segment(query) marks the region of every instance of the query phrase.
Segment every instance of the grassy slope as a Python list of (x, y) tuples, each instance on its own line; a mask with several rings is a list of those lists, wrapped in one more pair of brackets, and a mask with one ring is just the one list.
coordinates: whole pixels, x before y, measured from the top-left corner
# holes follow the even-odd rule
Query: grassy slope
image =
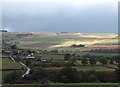
[(2, 58), (2, 69), (20, 69), (22, 66), (18, 63), (12, 61), (8, 58)]
[(42, 58), (45, 59), (51, 59), (49, 58), (58, 59), (64, 59), (64, 55), (56, 54), (41, 54)]
[(8, 58), (2, 58), (2, 69), (4, 70), (9, 69), (6, 71), (2, 71), (2, 78), (3, 80), (5, 76), (13, 71), (13, 70), (10, 69), (21, 69), (22, 67), (20, 64), (12, 61)]
[[(79, 34), (75, 33), (59, 34), (60, 35), (53, 33), (48, 34), (46, 33), (37, 33), (39, 34), (34, 34), (26, 37), (22, 39), (23, 40), (19, 43), (18, 47), (19, 46), (23, 48), (32, 48), (36, 49), (39, 48), (37, 49), (42, 48), (49, 48), (62, 47), (60, 46), (64, 47), (69, 46), (72, 44), (83, 44), (87, 45), (98, 44), (104, 45), (108, 44), (106, 45), (113, 44), (117, 44), (117, 41), (118, 43), (116, 36), (118, 35), (114, 34)], [(36, 43), (38, 44), (41, 43), (45, 44), (44, 43), (56, 44), (57, 45), (53, 45), (46, 47), (42, 46), (32, 46), (35, 42)], [(30, 47), (31, 45), (32, 47)]]
[[(58, 34), (54, 33), (39, 33), (31, 35), (20, 37), (18, 37), (18, 34), (20, 34), (16, 32), (12, 33), (14, 32), (9, 32), (5, 33), (2, 34), (5, 34), (1, 37), (5, 40), (9, 42), (11, 41), (13, 42), (17, 42), (17, 44), (19, 40), (19, 42), (18, 46), (21, 48), (38, 49), (55, 49), (57, 47), (62, 47), (71, 46), (71, 44), (85, 44), (86, 46), (94, 44), (102, 45), (117, 44), (118, 44), (117, 35), (115, 34), (90, 34), (80, 33), (82, 34), (76, 33), (69, 33), (61, 34), (63, 33)], [(67, 49), (69, 49), (68, 47)]]

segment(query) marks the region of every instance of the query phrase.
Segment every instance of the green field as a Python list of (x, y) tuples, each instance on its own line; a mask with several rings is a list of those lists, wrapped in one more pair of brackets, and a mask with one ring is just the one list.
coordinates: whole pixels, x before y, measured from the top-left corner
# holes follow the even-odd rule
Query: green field
[(40, 57), (41, 55), (43, 59), (51, 59), (49, 58), (58, 59), (64, 59), (64, 55), (60, 54), (40, 54)]
[(14, 62), (8, 58), (2, 58), (2, 67), (3, 71), (5, 69), (19, 69), (23, 67), (18, 63)]
[(44, 85), (32, 84), (26, 85), (28, 84), (24, 85), (4, 85), (1, 87), (119, 87), (120, 85), (117, 83), (71, 83), (69, 84), (59, 84), (55, 85), (57, 84), (51, 85)]
[(75, 68), (79, 71), (88, 71), (92, 70), (99, 71), (114, 71), (114, 69), (101, 66), (79, 66)]
[(21, 64), (20, 64), (16, 62), (11, 61), (9, 58), (2, 58), (2, 71), (3, 69), (2, 74), (2, 79), (5, 79), (3, 78), (14, 70), (23, 68), (22, 67)]

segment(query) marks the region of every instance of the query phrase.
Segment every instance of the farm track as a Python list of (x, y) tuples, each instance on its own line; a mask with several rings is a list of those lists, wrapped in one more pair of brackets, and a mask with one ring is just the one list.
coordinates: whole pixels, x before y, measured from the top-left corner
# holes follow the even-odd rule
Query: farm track
[[(26, 65), (24, 64), (25, 63), (19, 62), (26, 70), (26, 72), (21, 76), (24, 77), (29, 74), (31, 69)], [(16, 62), (14, 58), (10, 56), (10, 59), (14, 62)]]
[(24, 67), (26, 70), (26, 72), (21, 76), (24, 77), (29, 74), (31, 69), (26, 65), (21, 62), (19, 62), (23, 67), (24, 65)]

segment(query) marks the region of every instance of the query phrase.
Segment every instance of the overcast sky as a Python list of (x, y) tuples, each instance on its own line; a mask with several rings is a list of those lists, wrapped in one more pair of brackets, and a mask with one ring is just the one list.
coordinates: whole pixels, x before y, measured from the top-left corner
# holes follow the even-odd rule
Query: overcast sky
[[(24, 1), (18, 0), (18, 2), (14, 2), (14, 0), (4, 0), (7, 2), (3, 2), (2, 5), (2, 16), (3, 20), (2, 21), (2, 28), (11, 31), (30, 32), (78, 32), (97, 33), (117, 33), (118, 31), (118, 0), (38, 0), (22, 0)], [(11, 1), (13, 2), (8, 2)]]

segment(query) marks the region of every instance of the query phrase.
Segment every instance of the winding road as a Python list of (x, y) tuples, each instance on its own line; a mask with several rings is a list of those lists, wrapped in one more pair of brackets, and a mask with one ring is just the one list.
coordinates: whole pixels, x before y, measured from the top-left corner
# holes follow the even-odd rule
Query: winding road
[(14, 58), (10, 56), (10, 59), (14, 62), (16, 62)]
[[(31, 69), (26, 65), (24, 64), (25, 63), (19, 62), (26, 70), (26, 72), (21, 76), (24, 77), (29, 74)], [(14, 62), (16, 62), (14, 58), (10, 56), (10, 59)]]
[(24, 69), (25, 67), (27, 71), (21, 76), (24, 77), (29, 74), (31, 69), (23, 63), (22, 62), (18, 62), (23, 66), (24, 66)]

